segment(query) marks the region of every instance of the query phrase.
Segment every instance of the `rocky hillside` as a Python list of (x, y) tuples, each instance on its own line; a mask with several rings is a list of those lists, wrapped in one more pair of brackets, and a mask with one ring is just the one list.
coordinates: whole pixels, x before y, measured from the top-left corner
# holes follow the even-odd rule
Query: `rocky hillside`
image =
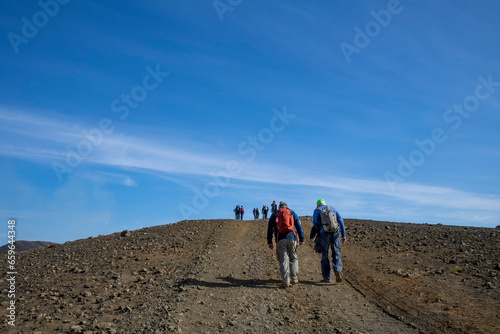
[[(16, 263), (16, 327), (9, 326), (7, 314), (9, 288), (3, 279), (0, 315), (0, 332), (5, 333), (421, 333), (500, 333), (500, 296), (498, 279), (500, 271), (500, 229), (408, 224), (353, 220), (346, 221), (348, 241), (342, 248), (344, 264), (344, 283), (320, 283), (320, 255), (313, 253), (311, 240), (299, 249), (300, 283), (288, 289), (279, 288), (279, 271), (275, 253), (266, 247), (266, 221), (205, 220), (191, 221), (124, 232), (35, 249), (17, 254)], [(311, 225), (309, 217), (302, 217), (307, 237)], [(6, 254), (1, 254), (3, 263), (7, 263)]]

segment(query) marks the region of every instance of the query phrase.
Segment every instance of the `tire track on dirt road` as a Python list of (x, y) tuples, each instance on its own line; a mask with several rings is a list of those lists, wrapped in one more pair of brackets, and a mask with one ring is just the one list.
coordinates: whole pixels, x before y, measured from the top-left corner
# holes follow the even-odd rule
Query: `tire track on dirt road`
[[(320, 284), (320, 258), (312, 249), (312, 243), (309, 239), (306, 244), (299, 248), (299, 284), (287, 289), (279, 288), (280, 280), (279, 268), (275, 253), (267, 248), (266, 242), (267, 220), (245, 221), (228, 220), (221, 223), (205, 246), (205, 251), (194, 266), (193, 274), (179, 285), (183, 295), (176, 307), (177, 311), (178, 328), (185, 333), (311, 333), (418, 333), (418, 331), (384, 313), (361, 294), (345, 282), (338, 284)], [(307, 236), (310, 229), (310, 222), (306, 219), (303, 224)]]

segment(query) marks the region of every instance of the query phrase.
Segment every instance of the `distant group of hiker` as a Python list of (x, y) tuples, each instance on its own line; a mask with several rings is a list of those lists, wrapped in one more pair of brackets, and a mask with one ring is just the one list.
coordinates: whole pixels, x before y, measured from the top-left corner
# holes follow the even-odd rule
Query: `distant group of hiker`
[[(273, 235), (276, 243), (276, 252), (279, 263), (282, 282), (281, 286), (285, 288), (289, 287), (299, 282), (298, 277), (298, 259), (297, 252), (298, 246), (303, 245), (305, 240), (303, 228), (299, 217), (293, 210), (289, 209), (286, 202), (280, 202), (279, 207), (271, 216), (268, 222), (267, 237), (268, 248), (273, 249)], [(310, 239), (315, 238), (314, 251), (321, 253), (321, 266), (322, 278), (321, 282), (327, 283), (331, 283), (331, 268), (333, 270), (337, 284), (342, 282), (342, 264), (340, 250), (341, 246), (346, 240), (344, 222), (339, 213), (332, 207), (327, 205), (323, 199), (319, 199), (316, 203), (316, 207), (313, 213), (313, 227), (311, 228)], [(330, 267), (329, 252), (330, 248), (332, 252), (331, 266)]]
[(233, 211), (235, 212), (235, 219), (240, 220), (240, 219), (243, 220), (244, 213), (245, 211), (243, 205), (237, 205)]
[[(253, 211), (254, 219), (257, 220), (259, 219), (261, 213), (262, 213), (262, 219), (267, 219), (267, 214), (268, 216), (269, 209), (267, 205), (263, 205), (262, 210), (260, 212), (259, 208), (254, 208)], [(235, 214), (235, 219), (239, 220), (243, 220), (244, 210), (244, 209), (243, 205), (237, 205), (233, 211)], [(271, 205), (271, 213), (274, 213), (278, 211), (276, 201), (272, 201), (274, 202)]]

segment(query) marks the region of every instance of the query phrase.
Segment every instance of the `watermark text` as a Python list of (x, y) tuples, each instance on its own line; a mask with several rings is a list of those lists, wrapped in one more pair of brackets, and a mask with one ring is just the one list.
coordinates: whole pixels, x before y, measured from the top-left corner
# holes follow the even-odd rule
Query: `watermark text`
[[(397, 184), (405, 182), (407, 178), (411, 177), (419, 166), (423, 165), (428, 158), (435, 153), (439, 144), (443, 144), (449, 137), (445, 129), (438, 127), (432, 130), (429, 137), (421, 140), (416, 138), (414, 142), (416, 147), (408, 156), (399, 155), (398, 158), (399, 163), (396, 172), (391, 171), (387, 171), (383, 174), (390, 189), (394, 192)], [(453, 104), (452, 108), (446, 109), (442, 116), (444, 122), (448, 124), (452, 131), (458, 130), (465, 119), (469, 118), (479, 107), (481, 102), (490, 98), (500, 86), (500, 81), (494, 81), (491, 73), (486, 77), (480, 76), (477, 78), (479, 82), (476, 86), (473, 93), (465, 97), (462, 102)]]
[[(64, 161), (64, 163), (57, 161), (52, 162), (52, 168), (59, 181), (63, 182), (65, 174), (69, 174), (83, 162), (94, 150), (102, 144), (106, 134), (109, 135), (115, 130), (115, 124), (111, 118), (102, 118), (96, 127), (90, 130), (84, 129), (82, 131), (84, 138), (77, 143), (75, 147), (68, 146)], [(135, 86), (127, 93), (123, 93), (120, 97), (113, 100), (110, 106), (111, 112), (115, 114), (122, 121), (126, 119), (130, 114), (130, 110), (138, 107), (140, 103), (146, 99), (149, 92), (157, 88), (171, 73), (160, 70), (160, 64), (157, 64), (155, 70), (148, 65), (145, 69), (147, 73), (142, 80), (142, 84)]]
[(212, 4), (221, 22), (224, 21), (224, 16), (226, 12), (231, 12), (244, 1), (242, 0), (214, 0)]
[(22, 23), (20, 34), (8, 32), (7, 37), (13, 49), (15, 54), (19, 54), (19, 46), (22, 44), (26, 44), (38, 34), (39, 30), (47, 25), (51, 18), (53, 18), (59, 13), (60, 5), (67, 5), (71, 0), (41, 0), (37, 2), (41, 9), (32, 15), (31, 19), (24, 16), (21, 19)]
[(195, 187), (191, 190), (194, 192), (191, 204), (180, 203), (178, 207), (185, 220), (193, 215), (198, 214), (209, 205), (211, 199), (217, 197), (220, 193), (221, 189), (226, 187), (230, 184), (231, 179), (239, 175), (243, 168), (244, 163), (250, 163), (257, 157), (258, 153), (264, 150), (275, 139), (276, 135), (284, 130), (296, 116), (288, 112), (285, 105), (282, 111), (275, 108), (273, 110), (273, 115), (270, 119), (267, 127), (263, 128), (254, 135), (250, 135), (245, 139), (241, 141), (237, 147), (237, 152), (243, 160), (239, 159), (230, 160), (226, 164), (224, 169), (210, 172), (210, 181), (201, 189)]
[(353, 54), (358, 54), (371, 43), (371, 41), (381, 33), (382, 29), (388, 27), (394, 16), (400, 14), (404, 8), (399, 0), (389, 0), (386, 5), (386, 9), (382, 9), (377, 11), (373, 10), (370, 11), (370, 15), (372, 16), (373, 20), (368, 21), (363, 28), (356, 26), (353, 29), (355, 33), (354, 35), (352, 44), (345, 42), (341, 42), (339, 46), (348, 64), (350, 64), (352, 60), (351, 58)]
[(16, 259), (15, 246), (16, 234), (15, 236), (16, 228), (16, 220), (8, 220), (8, 243), (7, 266), (7, 275), (8, 289), (7, 296), (9, 300), (7, 311), (7, 321), (10, 326), (15, 326), (16, 316), (16, 274), (17, 276), (16, 267)]

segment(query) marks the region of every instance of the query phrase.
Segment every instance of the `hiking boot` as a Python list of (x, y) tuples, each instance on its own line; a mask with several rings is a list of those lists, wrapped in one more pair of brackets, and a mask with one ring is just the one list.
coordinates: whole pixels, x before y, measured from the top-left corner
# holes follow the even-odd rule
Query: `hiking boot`
[(337, 271), (335, 271), (336, 282), (338, 283), (342, 282), (342, 277), (341, 272)]
[(322, 279), (320, 282), (325, 283), (331, 283), (331, 279), (327, 278)]
[(291, 281), (292, 284), (296, 284), (300, 282), (299, 281), (298, 278), (293, 278)]
[(281, 285), (282, 288), (287, 288), (292, 286), (292, 284), (284, 282), (282, 282)]

